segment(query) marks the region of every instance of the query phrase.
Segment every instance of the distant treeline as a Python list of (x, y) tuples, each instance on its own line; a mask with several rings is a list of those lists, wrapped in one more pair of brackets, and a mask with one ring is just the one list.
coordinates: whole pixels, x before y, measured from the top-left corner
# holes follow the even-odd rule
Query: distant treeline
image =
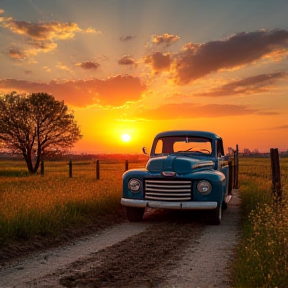
[[(120, 160), (141, 161), (149, 159), (146, 155), (142, 154), (94, 154), (82, 153), (80, 154), (60, 154), (51, 156), (46, 158), (46, 160), (51, 161), (66, 161), (72, 160), (76, 161), (81, 160), (79, 161), (90, 160), (88, 161), (95, 160)], [(20, 154), (0, 153), (0, 160), (12, 160), (19, 161), (23, 160), (23, 156)]]

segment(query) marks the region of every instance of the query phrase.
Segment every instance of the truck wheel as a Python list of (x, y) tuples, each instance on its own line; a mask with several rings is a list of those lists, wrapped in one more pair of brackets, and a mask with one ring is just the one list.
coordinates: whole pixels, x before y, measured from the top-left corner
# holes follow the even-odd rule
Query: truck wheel
[(128, 207), (126, 207), (126, 211), (127, 217), (129, 222), (138, 222), (142, 221), (145, 209), (145, 208)]
[(226, 202), (222, 202), (222, 209), (225, 210), (228, 208), (228, 204)]
[(219, 225), (221, 223), (222, 213), (222, 205), (218, 205), (217, 208), (210, 211), (209, 219), (209, 223), (213, 225)]

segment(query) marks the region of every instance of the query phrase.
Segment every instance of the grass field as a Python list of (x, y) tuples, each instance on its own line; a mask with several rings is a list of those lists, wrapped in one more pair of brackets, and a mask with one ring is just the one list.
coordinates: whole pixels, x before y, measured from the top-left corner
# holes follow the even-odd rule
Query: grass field
[[(24, 162), (8, 161), (10, 162), (0, 161), (0, 245), (8, 241), (17, 239), (34, 237), (36, 235), (56, 234), (66, 227), (73, 225), (80, 225), (89, 223), (89, 221), (105, 220), (105, 216), (110, 215), (117, 217), (120, 207), (120, 201), (122, 190), (122, 177), (125, 167), (125, 161), (113, 161), (100, 161), (100, 179), (96, 181), (96, 167), (95, 162), (84, 161), (78, 162), (73, 162), (72, 178), (69, 178), (69, 169), (68, 162), (45, 162), (44, 176), (28, 174)], [(137, 167), (143, 167), (144, 163), (129, 163), (130, 168)]]
[(240, 188), (240, 195), (242, 199), (241, 211), (242, 217), (242, 231), (240, 243), (237, 250), (237, 255), (233, 269), (234, 287), (287, 287), (288, 283), (288, 275), (287, 271), (288, 265), (288, 207), (287, 203), (288, 181), (288, 158), (280, 158), (283, 199), (281, 205), (276, 204), (273, 198), (271, 190), (272, 186), (271, 177), (270, 159), (254, 158), (240, 158), (239, 178)]

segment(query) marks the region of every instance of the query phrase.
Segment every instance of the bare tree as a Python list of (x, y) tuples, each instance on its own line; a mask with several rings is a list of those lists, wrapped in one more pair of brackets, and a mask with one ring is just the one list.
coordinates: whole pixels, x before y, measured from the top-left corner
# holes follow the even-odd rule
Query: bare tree
[(69, 111), (63, 101), (57, 101), (53, 96), (46, 93), (34, 93), (27, 95), (14, 92), (0, 97), (0, 140), (6, 149), (13, 153), (17, 152), (22, 154), (25, 160), (30, 173), (36, 173), (39, 167), (40, 162), (44, 159), (44, 156), (53, 151), (70, 148), (82, 137), (79, 127), (74, 119), (73, 111)]

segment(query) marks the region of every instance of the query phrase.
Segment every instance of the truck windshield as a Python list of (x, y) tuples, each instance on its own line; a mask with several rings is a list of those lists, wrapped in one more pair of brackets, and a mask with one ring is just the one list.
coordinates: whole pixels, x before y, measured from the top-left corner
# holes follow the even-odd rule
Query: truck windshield
[(186, 154), (190, 154), (194, 153), (207, 155), (211, 155), (212, 151), (212, 143), (211, 139), (206, 138), (202, 137), (188, 136), (170, 136), (168, 137), (156, 138), (151, 151), (151, 156), (159, 156), (163, 155), (180, 153)]

